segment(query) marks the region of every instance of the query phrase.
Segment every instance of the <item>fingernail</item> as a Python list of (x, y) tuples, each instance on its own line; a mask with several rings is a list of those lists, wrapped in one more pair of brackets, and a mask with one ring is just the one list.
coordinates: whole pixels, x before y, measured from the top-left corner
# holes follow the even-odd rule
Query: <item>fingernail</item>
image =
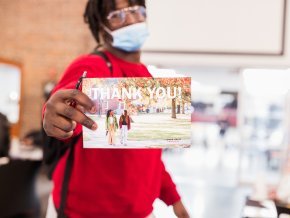
[(73, 123), (73, 130), (76, 128), (77, 124), (74, 120)]
[(97, 124), (95, 123), (93, 124), (91, 129), (93, 130), (97, 130)]
[(96, 113), (96, 109), (97, 111), (96, 106), (93, 106), (90, 111), (92, 113)]

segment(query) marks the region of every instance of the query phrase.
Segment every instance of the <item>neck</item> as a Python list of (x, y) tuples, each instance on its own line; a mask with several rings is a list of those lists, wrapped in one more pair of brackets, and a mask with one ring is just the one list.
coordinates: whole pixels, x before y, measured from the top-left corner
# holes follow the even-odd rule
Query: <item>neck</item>
[(125, 52), (115, 48), (110, 45), (106, 44), (104, 47), (104, 48), (115, 56), (125, 61), (133, 63), (140, 63), (141, 56), (141, 52), (140, 51), (132, 52)]

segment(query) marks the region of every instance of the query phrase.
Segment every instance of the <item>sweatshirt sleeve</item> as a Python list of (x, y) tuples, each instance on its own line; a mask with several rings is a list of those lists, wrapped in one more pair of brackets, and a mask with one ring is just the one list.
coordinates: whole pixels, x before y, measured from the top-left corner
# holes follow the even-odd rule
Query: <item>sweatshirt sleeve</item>
[[(96, 77), (96, 75), (94, 75), (95, 71), (95, 70), (87, 60), (88, 58), (86, 57), (89, 57), (85, 55), (80, 57), (70, 64), (67, 68), (63, 74), (61, 78), (55, 87), (52, 91), (51, 95), (60, 90), (69, 89), (74, 89), (76, 84), (79, 79), (83, 74), (84, 71), (87, 71), (87, 77)], [(75, 129), (72, 137), (73, 137), (79, 134), (82, 130), (81, 124), (77, 124), (77, 126)], [(42, 110), (42, 118), (43, 118), (46, 108), (46, 103), (45, 103)], [(102, 72), (102, 69), (99, 70), (100, 74), (97, 76), (101, 77), (102, 75), (106, 75)]]
[(170, 175), (165, 168), (163, 161), (161, 161), (162, 167), (162, 175), (161, 188), (160, 192), (159, 199), (166, 203), (168, 206), (172, 205), (180, 200), (181, 198), (172, 179)]

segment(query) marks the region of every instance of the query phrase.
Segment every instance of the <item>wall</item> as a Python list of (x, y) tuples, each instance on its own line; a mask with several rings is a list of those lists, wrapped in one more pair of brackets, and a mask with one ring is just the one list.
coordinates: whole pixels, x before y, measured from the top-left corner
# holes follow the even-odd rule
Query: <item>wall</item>
[(23, 135), (29, 130), (39, 128), (41, 123), (41, 110), (43, 101), (42, 94), (42, 89), (45, 82), (53, 77), (58, 78), (68, 64), (77, 56), (84, 53), (90, 52), (94, 46), (94, 42), (86, 25), (84, 24), (82, 16), (85, 6), (86, 0), (44, 0), (40, 1), (36, 0), (0, 0), (0, 62), (4, 60), (17, 63), (22, 67), (22, 85), (21, 114), (20, 118), (21, 125), (20, 134)]
[(182, 1), (174, 0), (160, 0), (158, 1), (148, 1), (149, 21), (149, 27), (151, 35), (145, 46), (143, 58), (144, 62), (151, 64), (162, 66), (183, 66), (194, 67), (199, 66), (246, 67), (290, 67), (290, 45), (288, 42), (290, 26), (290, 6), (287, 0), (186, 0)]

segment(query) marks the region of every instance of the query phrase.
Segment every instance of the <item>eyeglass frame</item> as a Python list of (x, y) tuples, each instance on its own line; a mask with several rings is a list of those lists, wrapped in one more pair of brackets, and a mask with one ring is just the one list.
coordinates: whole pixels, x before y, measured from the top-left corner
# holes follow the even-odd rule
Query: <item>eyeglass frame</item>
[(126, 12), (133, 10), (138, 10), (140, 8), (144, 10), (145, 14), (144, 18), (146, 19), (147, 18), (147, 14), (146, 9), (144, 6), (139, 5), (135, 5), (133, 6), (132, 6), (120, 9), (113, 11), (110, 12), (107, 17), (106, 17), (109, 22), (110, 22), (110, 20), (112, 17), (113, 16), (118, 13), (123, 12), (124, 16), (125, 15), (123, 19), (124, 19), (124, 20), (121, 24), (121, 25), (124, 24), (125, 20), (126, 21)]

